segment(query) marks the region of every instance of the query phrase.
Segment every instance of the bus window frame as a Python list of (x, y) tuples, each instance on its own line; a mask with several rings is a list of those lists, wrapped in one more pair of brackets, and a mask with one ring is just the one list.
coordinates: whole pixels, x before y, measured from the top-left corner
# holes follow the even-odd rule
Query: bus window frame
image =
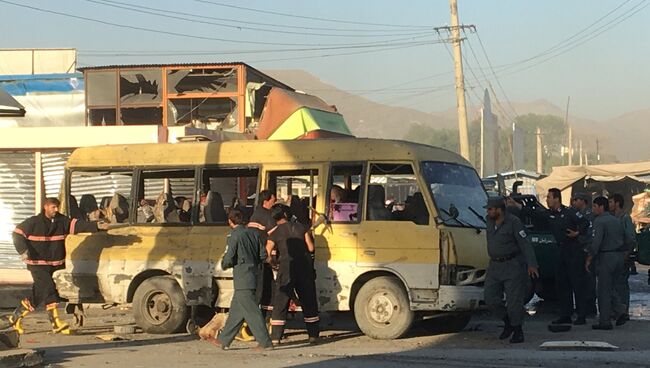
[[(369, 164), (369, 161), (336, 161), (334, 162), (330, 162), (328, 166), (328, 173), (327, 184), (325, 192), (326, 198), (326, 212), (329, 223), (334, 224), (359, 224), (366, 219), (359, 214), (359, 207), (365, 215), (365, 209), (367, 186), (367, 176)], [(333, 166), (349, 166), (358, 165), (361, 164), (361, 177), (359, 185), (360, 187), (357, 214), (357, 221), (333, 221), (329, 216), (329, 206), (331, 199), (331, 190), (333, 183)]]
[[(132, 186), (132, 198), (137, 198), (141, 188), (144, 192), (143, 172), (152, 171), (169, 171), (192, 170), (194, 171), (194, 193), (197, 193), (197, 173), (200, 171), (198, 166), (138, 166), (134, 168), (136, 175), (135, 185)], [(190, 222), (154, 223), (156, 222), (142, 223), (137, 223), (137, 209), (139, 201), (137, 200), (132, 200), (129, 219), (129, 225), (141, 227), (146, 226), (175, 227), (194, 226), (194, 208), (192, 210), (191, 218)], [(193, 208), (197, 200), (196, 195), (194, 195), (193, 204)], [(142, 188), (139, 187), (142, 179)]]
[[(73, 172), (107, 172), (114, 173), (112, 172), (131, 173), (131, 186), (129, 195), (133, 198), (136, 187), (135, 185), (137, 173), (135, 167), (108, 166), (100, 168), (98, 167), (78, 168), (66, 168), (65, 171), (64, 187), (65, 193), (64, 192), (65, 200), (65, 208), (64, 215), (71, 217), (70, 211), (72, 176)], [(132, 199), (129, 208), (129, 216), (126, 224), (133, 225), (134, 205)]]
[[(230, 164), (228, 165), (205, 165), (197, 168), (197, 175), (195, 185), (195, 196), (196, 202), (193, 203), (192, 224), (194, 226), (204, 226), (225, 227), (229, 226), (229, 222), (221, 223), (214, 223), (200, 222), (199, 219), (201, 186), (204, 172), (208, 170), (234, 170), (238, 169), (257, 170), (257, 181), (255, 194), (257, 195), (261, 189), (261, 178), (262, 170), (261, 165)], [(255, 203), (257, 203), (257, 199), (256, 197)], [(226, 203), (224, 201), (224, 209)], [(254, 204), (253, 209), (256, 208)], [(222, 200), (223, 202), (223, 195)]]
[[(367, 194), (367, 186), (370, 185), (371, 169), (371, 165), (391, 164), (400, 165), (410, 165), (412, 169), (413, 175), (420, 191), (422, 193), (428, 213), (429, 219), (429, 223), (425, 225), (416, 224), (411, 221), (413, 223), (418, 226), (435, 226), (436, 222), (434, 213), (437, 214), (437, 207), (435, 207), (435, 203), (429, 192), (427, 185), (419, 166), (419, 161), (394, 161), (386, 160), (384, 161), (372, 160), (367, 161), (366, 191)], [(367, 201), (367, 195), (364, 195), (363, 222), (374, 222), (366, 219), (367, 213), (367, 205), (365, 204)], [(400, 222), (404, 222), (397, 220), (388, 220), (386, 221)], [(432, 212), (432, 206), (435, 208), (433, 208), (436, 212)], [(423, 187), (425, 191), (421, 191)]]

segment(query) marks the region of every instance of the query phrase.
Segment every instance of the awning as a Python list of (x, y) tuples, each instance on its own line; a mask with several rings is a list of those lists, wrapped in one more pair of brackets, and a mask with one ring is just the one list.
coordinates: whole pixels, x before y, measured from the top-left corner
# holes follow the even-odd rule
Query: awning
[(268, 95), (256, 135), (260, 139), (284, 140), (297, 139), (316, 133), (318, 137), (337, 136), (352, 136), (342, 115), (332, 106), (328, 105), (318, 97), (279, 88), (272, 88)]
[(25, 108), (15, 99), (0, 86), (0, 117), (25, 117), (26, 112)]

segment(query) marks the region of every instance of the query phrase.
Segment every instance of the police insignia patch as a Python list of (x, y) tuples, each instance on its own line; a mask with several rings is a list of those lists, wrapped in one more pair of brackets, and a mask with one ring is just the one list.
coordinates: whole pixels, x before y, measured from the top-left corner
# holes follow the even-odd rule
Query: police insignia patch
[(581, 218), (583, 217), (582, 213), (578, 212), (576, 213), (576, 217)]
[(526, 234), (524, 230), (521, 230), (519, 233), (519, 235), (523, 238), (527, 237), (526, 236)]

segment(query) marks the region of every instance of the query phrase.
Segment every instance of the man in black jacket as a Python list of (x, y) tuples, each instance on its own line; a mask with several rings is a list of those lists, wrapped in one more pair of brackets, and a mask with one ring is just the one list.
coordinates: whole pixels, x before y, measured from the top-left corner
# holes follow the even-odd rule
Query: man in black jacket
[[(587, 255), (580, 240), (588, 234), (590, 223), (580, 212), (575, 209), (564, 206), (562, 202), (561, 191), (557, 188), (550, 188), (546, 200), (548, 209), (542, 208), (531, 209), (520, 204), (509, 198), (508, 205), (519, 207), (523, 213), (546, 221), (559, 247), (559, 256), (556, 268), (556, 280), (560, 305), (560, 317), (551, 323), (555, 324), (569, 324), (582, 325), (586, 324), (586, 315), (588, 311), (586, 305), (587, 275), (584, 264)], [(574, 302), (575, 295), (576, 319), (572, 321)]]
[(237, 209), (232, 209), (228, 215), (229, 226), (233, 229), (227, 240), (227, 247), (221, 263), (222, 269), (233, 268), (233, 279), (235, 291), (231, 303), (228, 318), (222, 331), (216, 340), (210, 340), (214, 344), (224, 348), (228, 348), (245, 321), (250, 328), (261, 349), (267, 349), (272, 348), (272, 343), (256, 298), (256, 292), (258, 276), (261, 270), (261, 265), (267, 256), (266, 250), (260, 239), (258, 232), (252, 228), (247, 228), (242, 225), (243, 213)]
[(22, 326), (22, 319), (36, 307), (45, 304), (54, 333), (71, 334), (70, 326), (59, 318), (57, 309), (59, 298), (52, 276), (55, 271), (65, 268), (65, 239), (68, 234), (74, 234), (84, 232), (95, 232), (99, 230), (97, 222), (90, 222), (73, 219), (59, 213), (60, 201), (55, 198), (47, 198), (44, 203), (42, 212), (25, 220), (15, 228), (13, 235), (14, 245), (31, 274), (34, 281), (31, 298), (26, 298), (21, 301), (21, 305), (14, 312), (12, 319), (15, 328), (20, 334), (24, 333)]

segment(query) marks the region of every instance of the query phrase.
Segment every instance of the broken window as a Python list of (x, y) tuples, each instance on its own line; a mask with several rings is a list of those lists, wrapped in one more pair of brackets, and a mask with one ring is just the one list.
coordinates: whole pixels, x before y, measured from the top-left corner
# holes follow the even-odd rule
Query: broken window
[(319, 177), (317, 169), (305, 169), (301, 170), (277, 171), (269, 172), (268, 187), (271, 192), (275, 194), (279, 203), (284, 203), (290, 207), (291, 215), (295, 216), (295, 220), (307, 226), (311, 226), (311, 219), (315, 215), (311, 213), (311, 209), (316, 208), (316, 195), (319, 189)]
[(121, 105), (159, 105), (162, 100), (161, 82), (162, 74), (161, 70), (157, 69), (144, 69), (142, 70), (126, 70), (120, 71), (120, 101)]
[(116, 125), (116, 108), (88, 108), (88, 124), (91, 126), (103, 126)]
[(370, 221), (411, 221), (419, 225), (425, 225), (429, 223), (429, 213), (412, 167), (410, 164), (371, 164), (370, 169), (370, 181), (367, 188), (366, 219)]
[(167, 75), (167, 91), (171, 94), (198, 93), (237, 92), (237, 68), (228, 68), (226, 69), (192, 69), (170, 70)]
[(140, 107), (126, 108), (122, 107), (120, 110), (121, 114), (120, 118), (123, 125), (162, 125), (162, 107)]
[(70, 177), (70, 195), (68, 199), (68, 215), (75, 218), (93, 221), (104, 219), (112, 223), (123, 223), (128, 222), (129, 217), (131, 189), (133, 176), (131, 171), (114, 172), (108, 171), (73, 171)]
[(86, 73), (86, 80), (87, 102), (88, 106), (116, 106), (117, 100), (117, 85), (116, 72), (112, 71), (92, 72), (90, 71)]
[(137, 216), (137, 223), (167, 223), (190, 222), (191, 220), (195, 189), (195, 171), (191, 169), (184, 169), (182, 170), (169, 170), (145, 171), (141, 173), (138, 191)]
[(363, 170), (363, 164), (334, 164), (331, 169), (331, 174), (329, 192), (329, 219), (333, 222), (354, 223), (359, 222), (359, 212), (361, 209), (361, 184), (363, 180), (362, 174)]
[(238, 127), (238, 121), (237, 98), (202, 98), (180, 99), (170, 99), (168, 106), (168, 126), (185, 125), (189, 124), (197, 128), (210, 129), (221, 129), (226, 130), (233, 129)]
[(254, 201), (251, 197), (256, 193), (258, 186), (258, 176), (259, 170), (256, 168), (225, 168), (221, 169), (206, 169), (202, 172), (199, 222), (227, 225), (226, 209), (235, 207), (241, 210), (244, 215), (245, 222), (252, 215), (253, 209)]

